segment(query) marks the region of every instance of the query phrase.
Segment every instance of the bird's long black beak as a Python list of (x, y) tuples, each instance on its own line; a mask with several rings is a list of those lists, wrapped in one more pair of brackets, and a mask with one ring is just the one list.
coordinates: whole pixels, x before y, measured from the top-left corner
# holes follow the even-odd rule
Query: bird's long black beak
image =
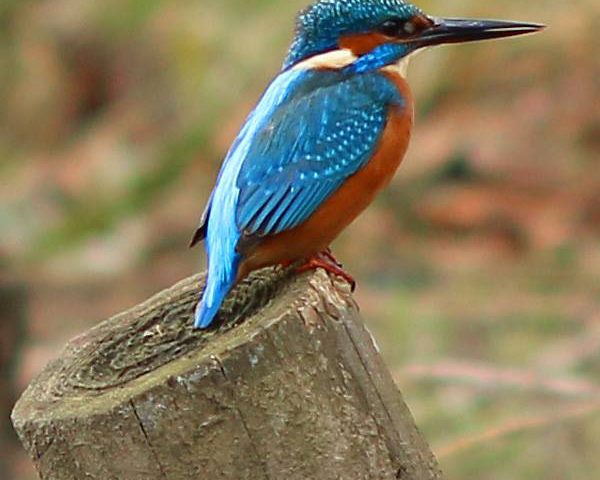
[(534, 33), (543, 29), (545, 25), (531, 23), (491, 20), (451, 18), (439, 18), (431, 17), (432, 26), (422, 31), (420, 35), (415, 36), (411, 41), (422, 47), (453, 43), (459, 43), (500, 38)]

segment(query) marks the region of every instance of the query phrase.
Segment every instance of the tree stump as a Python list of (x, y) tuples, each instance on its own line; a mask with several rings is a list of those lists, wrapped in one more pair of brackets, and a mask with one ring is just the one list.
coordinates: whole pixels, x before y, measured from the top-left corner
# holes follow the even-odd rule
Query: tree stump
[(193, 310), (203, 283), (203, 276), (189, 278), (140, 305), (105, 322), (70, 342), (59, 359), (50, 364), (28, 388), (13, 410), (12, 421), (41, 478), (55, 480), (108, 479), (131, 480), (235, 479), (270, 480), (388, 479), (425, 480), (442, 478), (437, 462), (421, 435), (360, 319), (347, 285), (319, 271), (295, 277), (290, 270), (269, 269), (254, 274), (230, 295), (218, 317), (218, 327), (201, 333), (191, 329)]

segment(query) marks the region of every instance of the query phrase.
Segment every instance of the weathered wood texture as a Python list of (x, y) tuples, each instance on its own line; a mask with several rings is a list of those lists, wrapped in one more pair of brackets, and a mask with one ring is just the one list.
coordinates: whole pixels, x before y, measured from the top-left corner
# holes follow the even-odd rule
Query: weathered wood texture
[(18, 441), (12, 428), (7, 414), (17, 398), (16, 375), (18, 357), (25, 333), (25, 301), (26, 295), (25, 288), (17, 282), (5, 280), (0, 273), (0, 479), (8, 479), (13, 477), (13, 458), (18, 446)]
[(189, 278), (145, 303), (106, 322), (70, 342), (59, 359), (47, 367), (22, 396), (12, 415), (14, 424), (42, 479), (196, 480), (201, 479), (303, 480), (310, 479), (399, 479), (425, 480), (442, 478), (436, 460), (416, 428), (412, 418), (361, 321), (347, 285), (330, 279), (322, 270), (296, 278), (287, 272), (269, 270), (257, 273), (240, 286), (224, 307), (221, 326), (205, 333), (191, 330), (193, 308), (203, 282), (201, 276)]

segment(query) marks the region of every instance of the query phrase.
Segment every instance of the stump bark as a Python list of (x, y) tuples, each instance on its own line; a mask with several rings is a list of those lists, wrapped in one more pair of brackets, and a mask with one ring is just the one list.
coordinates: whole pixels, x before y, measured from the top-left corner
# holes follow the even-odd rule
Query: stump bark
[(319, 271), (297, 277), (288, 271), (268, 270), (256, 273), (236, 288), (222, 309), (216, 329), (200, 332), (191, 329), (193, 309), (203, 283), (203, 276), (192, 277), (159, 294), (143, 304), (113, 318), (71, 341), (58, 360), (49, 365), (25, 392), (12, 413), (13, 424), (42, 479), (108, 479), (131, 480), (235, 479), (270, 480), (388, 479), (425, 480), (442, 478), (436, 459), (415, 426), (412, 417), (384, 365), (373, 340), (362, 324), (348, 286)]

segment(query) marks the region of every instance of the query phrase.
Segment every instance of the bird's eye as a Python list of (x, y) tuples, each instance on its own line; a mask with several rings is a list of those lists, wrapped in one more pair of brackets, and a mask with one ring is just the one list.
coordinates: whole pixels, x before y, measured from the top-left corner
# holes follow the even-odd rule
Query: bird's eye
[(416, 33), (417, 29), (416, 25), (411, 21), (405, 21), (401, 19), (390, 19), (383, 22), (380, 26), (379, 31), (383, 34), (390, 37), (397, 37), (407, 35), (412, 35)]
[(396, 36), (402, 31), (403, 27), (403, 21), (399, 19), (390, 19), (382, 23), (379, 28), (380, 32), (387, 36), (392, 37)]

